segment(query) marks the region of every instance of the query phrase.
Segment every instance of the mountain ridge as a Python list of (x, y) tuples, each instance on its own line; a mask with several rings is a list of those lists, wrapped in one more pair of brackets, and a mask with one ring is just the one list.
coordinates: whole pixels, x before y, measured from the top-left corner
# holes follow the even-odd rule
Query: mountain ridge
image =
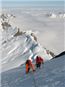
[(53, 58), (53, 59), (56, 58), (60, 57), (64, 55), (65, 55), (65, 51), (62, 52), (54, 57)]
[(31, 59), (33, 61), (34, 58), (38, 55), (42, 57), (42, 59), (43, 57), (45, 61), (48, 60), (49, 60), (53, 57), (52, 56), (48, 50), (48, 54), (47, 51), (47, 49), (42, 47), (40, 43), (39, 44), (38, 39), (35, 33), (36, 32), (34, 32), (31, 30), (24, 31), (20, 31), (20, 29), (15, 26), (14, 28), (12, 24), (10, 24), (10, 18), (14, 18), (15, 17), (11, 14), (12, 15), (2, 14), (1, 17), (1, 21), (2, 19), (1, 23), (2, 29), (1, 28), (2, 36), (2, 41), (1, 41), (2, 43), (2, 47), (1, 47), (3, 55), (2, 56), (2, 63), (1, 61), (2, 67), (2, 71), (5, 71), (19, 66), (24, 63), (27, 59)]

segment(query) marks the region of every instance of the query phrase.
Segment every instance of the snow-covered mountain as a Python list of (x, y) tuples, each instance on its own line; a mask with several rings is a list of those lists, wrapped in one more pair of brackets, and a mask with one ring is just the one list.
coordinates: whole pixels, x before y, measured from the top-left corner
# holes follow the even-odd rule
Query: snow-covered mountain
[(58, 13), (46, 13), (45, 16), (49, 18), (65, 18), (65, 13), (60, 12)]
[(65, 87), (65, 55), (61, 56), (55, 59), (53, 59), (49, 61), (48, 61), (43, 64), (41, 69), (36, 69), (36, 70), (33, 74), (33, 72), (28, 73), (30, 74), (25, 74), (25, 66), (21, 66), (15, 69), (10, 70), (6, 72), (3, 72), (1, 75), (1, 79), (2, 77), (1, 82), (1, 87)]
[(12, 21), (15, 17), (15, 16), (7, 14), (3, 14), (0, 16), (1, 22), (1, 23), (0, 27), (1, 25), (0, 29), (1, 27), (0, 32), (2, 33), (2, 37), (0, 50), (2, 51), (2, 56), (1, 56), (2, 58), (1, 59), (2, 71), (5, 71), (19, 66), (24, 63), (27, 58), (28, 60), (28, 58), (32, 60), (35, 59), (36, 56), (39, 55), (44, 58), (45, 62), (47, 60), (50, 60), (52, 57), (51, 53), (50, 52), (50, 51), (45, 48), (42, 47), (38, 41), (38, 39), (36, 35), (35, 36), (35, 32), (27, 30), (28, 31), (20, 31), (19, 27), (18, 29), (16, 25), (15, 27), (11, 24), (10, 20), (12, 17)]

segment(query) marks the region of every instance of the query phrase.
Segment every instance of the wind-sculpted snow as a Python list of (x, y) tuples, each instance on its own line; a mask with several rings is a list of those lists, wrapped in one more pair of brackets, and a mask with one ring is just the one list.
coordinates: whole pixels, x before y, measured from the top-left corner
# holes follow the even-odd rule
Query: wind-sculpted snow
[(60, 57), (59, 58), (48, 61), (43, 64), (41, 69), (36, 69), (36, 70), (33, 74), (33, 72), (28, 73), (30, 74), (25, 74), (25, 65), (19, 67), (8, 71), (2, 73), (1, 76), (1, 87), (65, 87), (65, 65), (64, 67), (65, 61), (65, 55)]
[[(47, 50), (40, 45), (40, 43), (39, 43), (37, 38), (34, 33), (36, 32), (30, 31), (29, 30), (22, 32), (24, 31), (20, 31), (20, 29), (15, 26), (15, 28), (10, 24), (8, 23), (10, 23), (9, 18), (10, 17), (4, 14), (1, 15), (2, 21), (1, 25), (2, 27), (1, 31), (2, 35), (2, 42), (1, 40), (2, 46), (0, 48), (2, 51), (2, 56), (1, 61), (2, 67), (2, 71), (4, 71), (17, 67), (22, 64), (27, 60), (25, 59), (29, 59), (28, 58), (33, 60), (37, 54), (38, 55), (39, 55), (43, 57), (45, 61), (50, 59), (53, 57), (49, 54), (51, 53), (47, 54)], [(6, 21), (5, 19), (6, 17)]]
[[(37, 55), (39, 51), (40, 52), (43, 52), (44, 59), (47, 54), (48, 59), (51, 58), (48, 54), (44, 53), (42, 49), (41, 51), (41, 46), (39, 46), (39, 44), (31, 38), (32, 36), (31, 35), (27, 35), (23, 34), (22, 36), (14, 37), (13, 36), (12, 40), (8, 41), (4, 44), (3, 43), (2, 53), (3, 51), (2, 60), (2, 69), (6, 70), (12, 68), (19, 66), (19, 65), (24, 63), (25, 61), (27, 59), (31, 57), (31, 59), (33, 55)], [(5, 45), (7, 46), (4, 46)], [(23, 61), (24, 59), (24, 62)]]

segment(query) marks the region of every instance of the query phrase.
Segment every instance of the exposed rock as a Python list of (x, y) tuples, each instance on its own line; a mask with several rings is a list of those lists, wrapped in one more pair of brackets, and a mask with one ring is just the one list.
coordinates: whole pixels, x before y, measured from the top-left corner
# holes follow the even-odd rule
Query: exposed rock
[(16, 34), (13, 36), (18, 36), (23, 34), (22, 30), (21, 33), (18, 27), (18, 30)]
[(31, 36), (33, 36), (34, 40), (37, 41), (37, 37), (33, 34), (35, 33), (31, 33)]
[(11, 25), (6, 22), (3, 22), (2, 25), (3, 29), (8, 29), (6, 28), (11, 27)]

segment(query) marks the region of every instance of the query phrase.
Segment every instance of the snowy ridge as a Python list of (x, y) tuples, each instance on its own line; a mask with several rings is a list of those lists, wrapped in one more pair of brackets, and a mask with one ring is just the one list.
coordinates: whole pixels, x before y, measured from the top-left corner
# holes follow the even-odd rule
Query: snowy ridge
[(1, 17), (1, 26), (2, 26), (0, 31), (2, 34), (2, 42), (1, 40), (2, 46), (0, 48), (2, 51), (2, 56), (1, 60), (2, 58), (1, 62), (2, 66), (2, 71), (5, 71), (19, 66), (24, 63), (26, 59), (30, 58), (32, 60), (34, 59), (36, 55), (39, 55), (43, 57), (45, 61), (48, 60), (49, 60), (53, 57), (50, 55), (50, 52), (47, 53), (47, 50), (40, 45), (36, 36), (35, 37), (35, 32), (31, 31), (27, 30), (29, 31), (20, 31), (19, 28), (15, 27), (17, 26), (13, 27), (13, 25), (9, 24), (10, 22), (9, 17), (10, 17), (13, 15), (9, 16), (9, 13), (8, 16), (4, 14), (2, 14)]

